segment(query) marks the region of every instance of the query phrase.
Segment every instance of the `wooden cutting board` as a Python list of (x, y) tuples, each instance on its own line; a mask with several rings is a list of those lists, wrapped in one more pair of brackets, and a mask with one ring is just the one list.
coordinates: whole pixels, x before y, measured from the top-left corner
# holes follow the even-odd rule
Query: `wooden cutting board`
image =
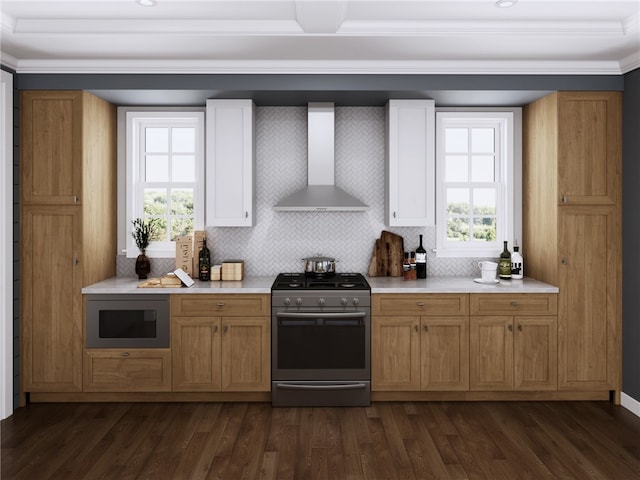
[(403, 237), (388, 231), (382, 231), (380, 238), (376, 240), (373, 251), (368, 274), (371, 276), (389, 276), (396, 277), (402, 275), (402, 268), (404, 248), (403, 241)]

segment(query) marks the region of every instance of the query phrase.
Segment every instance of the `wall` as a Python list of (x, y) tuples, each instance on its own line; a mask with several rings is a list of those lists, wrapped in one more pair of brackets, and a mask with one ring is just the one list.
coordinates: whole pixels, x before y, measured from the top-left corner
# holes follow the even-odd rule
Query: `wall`
[[(459, 275), (470, 276), (477, 273), (478, 258), (437, 258), (431, 250), (436, 247), (435, 227), (419, 228), (390, 228), (384, 225), (385, 189), (385, 107), (337, 107), (335, 113), (335, 172), (336, 184), (368, 205), (370, 209), (364, 212), (276, 212), (271, 209), (282, 198), (307, 185), (307, 107), (256, 107), (256, 226), (252, 228), (208, 228), (208, 245), (212, 252), (214, 262), (219, 263), (226, 259), (244, 258), (246, 275), (275, 275), (283, 271), (296, 272), (303, 270), (301, 259), (319, 254), (335, 258), (339, 262), (336, 269), (343, 272), (367, 272), (375, 241), (383, 230), (388, 230), (403, 236), (406, 250), (414, 250), (418, 246), (420, 233), (424, 235), (423, 244), (428, 251), (427, 262), (427, 276)], [(118, 275), (132, 275), (135, 259), (118, 258)], [(162, 268), (171, 269), (172, 263), (157, 258), (153, 263), (157, 274), (167, 273)]]
[[(640, 204), (640, 148), (640, 68), (625, 75), (623, 106), (623, 383), (623, 392), (638, 402), (640, 401), (640, 343), (640, 303), (637, 299), (640, 286), (640, 217), (638, 211)], [(640, 403), (636, 413), (640, 416)]]

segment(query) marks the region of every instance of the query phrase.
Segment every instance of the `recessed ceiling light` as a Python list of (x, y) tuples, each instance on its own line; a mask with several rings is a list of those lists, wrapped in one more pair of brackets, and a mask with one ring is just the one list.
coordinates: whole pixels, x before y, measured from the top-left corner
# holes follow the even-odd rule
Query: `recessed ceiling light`
[(497, 0), (495, 4), (496, 7), (505, 8), (507, 8), (512, 7), (517, 4), (517, 0)]
[(136, 0), (139, 5), (150, 7), (155, 6), (157, 5), (157, 1), (155, 0)]

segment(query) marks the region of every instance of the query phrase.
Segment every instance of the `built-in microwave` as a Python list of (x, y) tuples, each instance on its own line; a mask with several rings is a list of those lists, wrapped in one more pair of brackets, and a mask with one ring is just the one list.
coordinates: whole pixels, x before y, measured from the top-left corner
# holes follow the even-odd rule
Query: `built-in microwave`
[(161, 294), (97, 294), (86, 296), (86, 348), (168, 348), (170, 340), (170, 311), (169, 296)]

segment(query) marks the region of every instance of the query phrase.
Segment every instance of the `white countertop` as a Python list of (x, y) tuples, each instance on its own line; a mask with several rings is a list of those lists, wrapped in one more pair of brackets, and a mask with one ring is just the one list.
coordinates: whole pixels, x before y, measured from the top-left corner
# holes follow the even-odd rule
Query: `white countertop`
[(382, 293), (558, 293), (558, 287), (529, 278), (525, 278), (521, 280), (502, 280), (495, 284), (484, 284), (476, 283), (472, 277), (430, 277), (426, 279), (404, 280), (400, 277), (368, 277), (367, 279), (371, 287), (371, 294)]
[[(430, 277), (426, 279), (405, 281), (400, 277), (367, 277), (373, 294), (380, 293), (558, 293), (557, 287), (529, 278), (518, 280), (501, 281), (490, 285), (475, 283), (471, 277)], [(270, 294), (275, 276), (261, 276), (259, 277), (247, 277), (241, 281), (223, 281), (201, 282), (195, 279), (195, 284), (189, 288), (137, 288), (144, 281), (133, 277), (114, 277), (83, 288), (82, 294), (205, 294), (210, 293), (231, 294), (235, 293), (256, 294)]]

